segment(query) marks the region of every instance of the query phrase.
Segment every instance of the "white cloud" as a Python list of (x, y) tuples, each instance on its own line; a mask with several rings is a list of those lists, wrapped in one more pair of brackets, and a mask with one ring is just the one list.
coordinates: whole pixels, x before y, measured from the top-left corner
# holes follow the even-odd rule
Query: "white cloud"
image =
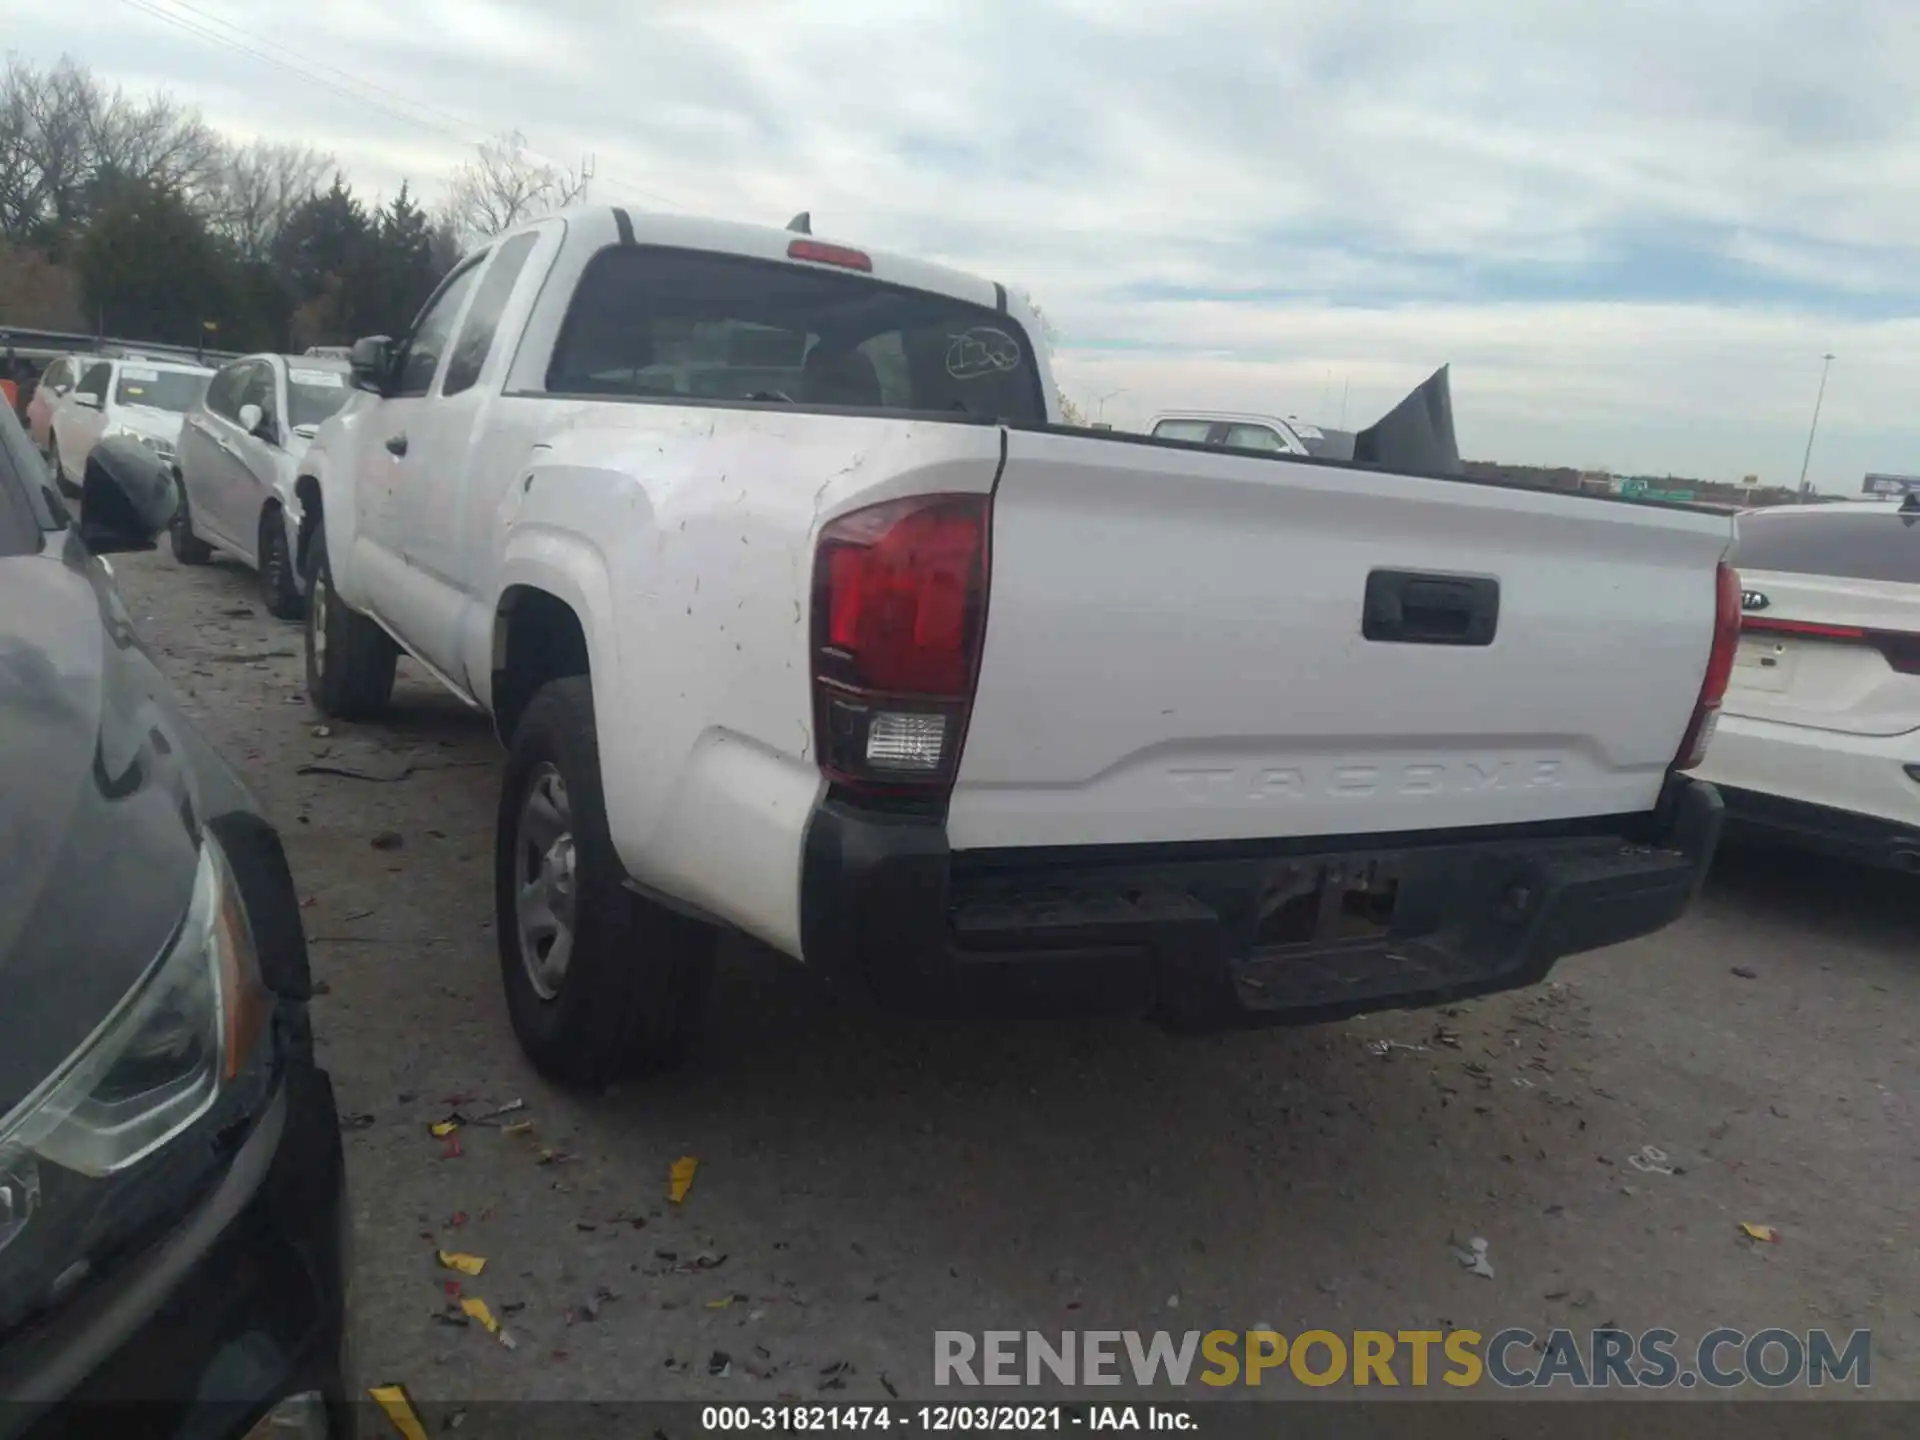
[[(227, 19), (254, 45), (310, 68), (314, 84), (114, 3), (69, 8), (56, 31), (38, 0), (0, 0), (0, 27), (36, 60), (65, 50), (132, 88), (169, 87), (225, 127), (329, 147), (361, 186), (390, 193), (404, 177), (431, 195), (474, 137), (513, 127), (554, 159), (596, 158), (596, 195), (773, 222), (809, 207), (821, 232), (949, 259), (1032, 289), (1064, 332), (1063, 378), (1124, 421), (1179, 403), (1317, 412), (1350, 385), (1349, 420), (1370, 419), (1437, 363), (1451, 360), (1462, 444), (1475, 456), (1791, 479), (1797, 474), (1822, 351), (1837, 353), (1813, 475), (1849, 489), (1864, 468), (1920, 468), (1920, 423), (1909, 400), (1920, 317), (1920, 15), (1908, 0), (1816, 7), (1780, 0), (1504, 0), (1324, 4), (1191, 0), (1128, 8), (1087, 0), (814, 0), (663, 0), (641, 7), (604, 0), (340, 0), (298, 8), (267, 0), (145, 0), (199, 27)], [(1160, 299), (1170, 288), (1233, 299)]]

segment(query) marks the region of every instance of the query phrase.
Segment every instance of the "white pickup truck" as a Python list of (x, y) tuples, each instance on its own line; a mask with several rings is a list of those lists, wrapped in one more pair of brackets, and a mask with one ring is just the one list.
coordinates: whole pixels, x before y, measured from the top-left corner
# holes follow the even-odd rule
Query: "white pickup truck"
[(1684, 911), (1718, 842), (1719, 796), (1684, 775), (1704, 746), (1732, 659), (1740, 611), (1724, 515), (1061, 427), (1034, 317), (1004, 287), (957, 272), (780, 230), (598, 208), (547, 219), (504, 235), (450, 273), (405, 338), (354, 346), (355, 398), (319, 431), (298, 478), (311, 697), (328, 715), (368, 718), (387, 706), (401, 649), (493, 719), (510, 754), (497, 818), (497, 926), (512, 1024), (539, 1068), (580, 1083), (672, 1060), (698, 1011), (716, 934), (731, 928), (895, 1004), (951, 1009), (974, 1003), (1125, 1010), (1198, 1031), (1429, 1004), (1539, 981), (1557, 956), (1649, 933)]

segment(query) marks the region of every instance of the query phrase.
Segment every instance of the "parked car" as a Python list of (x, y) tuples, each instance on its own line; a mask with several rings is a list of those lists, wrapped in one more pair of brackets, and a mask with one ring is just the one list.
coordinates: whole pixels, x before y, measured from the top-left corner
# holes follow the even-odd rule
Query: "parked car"
[(1721, 787), (1731, 819), (1748, 828), (1867, 863), (1920, 873), (1920, 495), (1904, 500), (1846, 502), (1748, 511), (1738, 517), (1738, 560), (1743, 583), (1742, 635), (1723, 711), (1701, 772)]
[(175, 361), (133, 357), (96, 358), (70, 357), (80, 365), (72, 389), (54, 399), (48, 421), (48, 462), (64, 493), (77, 496), (93, 446), (109, 436), (130, 436), (171, 465), (185, 413), (200, 400), (212, 371)]
[(26, 406), (25, 421), (31, 441), (44, 455), (49, 450), (51, 442), (51, 420), (56, 403), (71, 392), (90, 357), (68, 355), (51, 361), (41, 375)]
[(244, 357), (220, 368), (182, 424), (177, 465), (182, 484), (181, 506), (172, 527), (173, 553), (184, 564), (206, 563), (216, 545), (258, 571), (266, 609), (280, 618), (298, 619), (304, 605), (302, 582), (290, 558), (301, 515), (294, 485), (298, 465), (319, 425), (339, 410), (351, 394), (345, 360), (261, 354)]
[[(171, 688), (139, 644), (103, 554), (150, 548), (172, 513), (175, 483), (159, 457), (128, 436), (102, 440), (86, 461), (80, 525), (71, 520), (15, 417), (0, 414), (0, 834), (0, 1435), (144, 1434), (241, 1436), (274, 1419), (273, 1434), (346, 1434), (345, 1271), (348, 1226), (339, 1122), (327, 1074), (316, 1066), (306, 1005), (311, 987), (297, 898), (278, 837), (233, 772), (183, 717)], [(139, 1413), (94, 1408), (132, 1402)]]
[(517, 228), (454, 268), (398, 345), (373, 336), (355, 345), (354, 380), (372, 394), (324, 425), (300, 470), (309, 695), (327, 715), (370, 717), (389, 703), (399, 648), (492, 717), (510, 752), (496, 827), (496, 922), (510, 1015), (521, 1045), (544, 1072), (579, 1082), (674, 1060), (699, 1006), (717, 927), (731, 927), (901, 1006), (1003, 1003), (1144, 1011), (1188, 1031), (1294, 1023), (1535, 983), (1559, 955), (1644, 935), (1683, 913), (1715, 849), (1719, 798), (1685, 774), (1724, 685), (1740, 620), (1730, 516), (1060, 429), (1033, 314), (1003, 286), (948, 269), (773, 229), (600, 208)]
[(1157, 415), (1148, 432), (1156, 438), (1339, 460), (1353, 459), (1355, 435), (1351, 432), (1325, 429), (1297, 420), (1262, 415), (1201, 411), (1183, 411)]

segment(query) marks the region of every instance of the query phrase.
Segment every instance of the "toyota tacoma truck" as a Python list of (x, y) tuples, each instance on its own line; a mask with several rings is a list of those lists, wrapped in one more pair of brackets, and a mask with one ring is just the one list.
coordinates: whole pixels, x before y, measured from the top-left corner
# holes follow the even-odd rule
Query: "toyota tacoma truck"
[(1035, 315), (1006, 287), (938, 266), (780, 229), (597, 208), (553, 216), (502, 235), (452, 269), (404, 338), (355, 344), (352, 400), (319, 431), (297, 478), (310, 697), (326, 715), (366, 719), (388, 706), (401, 651), (491, 718), (509, 753), (496, 823), (497, 933), (512, 1025), (537, 1067), (580, 1084), (673, 1061), (698, 1014), (717, 934), (740, 931), (890, 1006), (1128, 1011), (1189, 1032), (1299, 1022), (1444, 1001), (1538, 982), (1559, 956), (1638, 937), (1674, 921), (1694, 895), (1720, 835), (1719, 796), (1691, 778), (1725, 688), (1740, 621), (1729, 518), (1677, 507), (1535, 491), (1380, 465), (1227, 449), (1062, 426)]

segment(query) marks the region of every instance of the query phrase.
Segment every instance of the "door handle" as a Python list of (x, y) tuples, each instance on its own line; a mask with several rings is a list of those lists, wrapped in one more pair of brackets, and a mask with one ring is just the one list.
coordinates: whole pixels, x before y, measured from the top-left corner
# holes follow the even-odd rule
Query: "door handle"
[(1494, 641), (1499, 613), (1499, 582), (1494, 578), (1453, 576), (1416, 572), (1377, 570), (1370, 573), (1366, 584), (1362, 629), (1365, 640), (1388, 643), (1472, 646), (1485, 647)]
[(389, 453), (397, 457), (402, 457), (406, 455), (408, 448), (408, 437), (403, 433), (389, 438), (385, 442), (385, 447)]

